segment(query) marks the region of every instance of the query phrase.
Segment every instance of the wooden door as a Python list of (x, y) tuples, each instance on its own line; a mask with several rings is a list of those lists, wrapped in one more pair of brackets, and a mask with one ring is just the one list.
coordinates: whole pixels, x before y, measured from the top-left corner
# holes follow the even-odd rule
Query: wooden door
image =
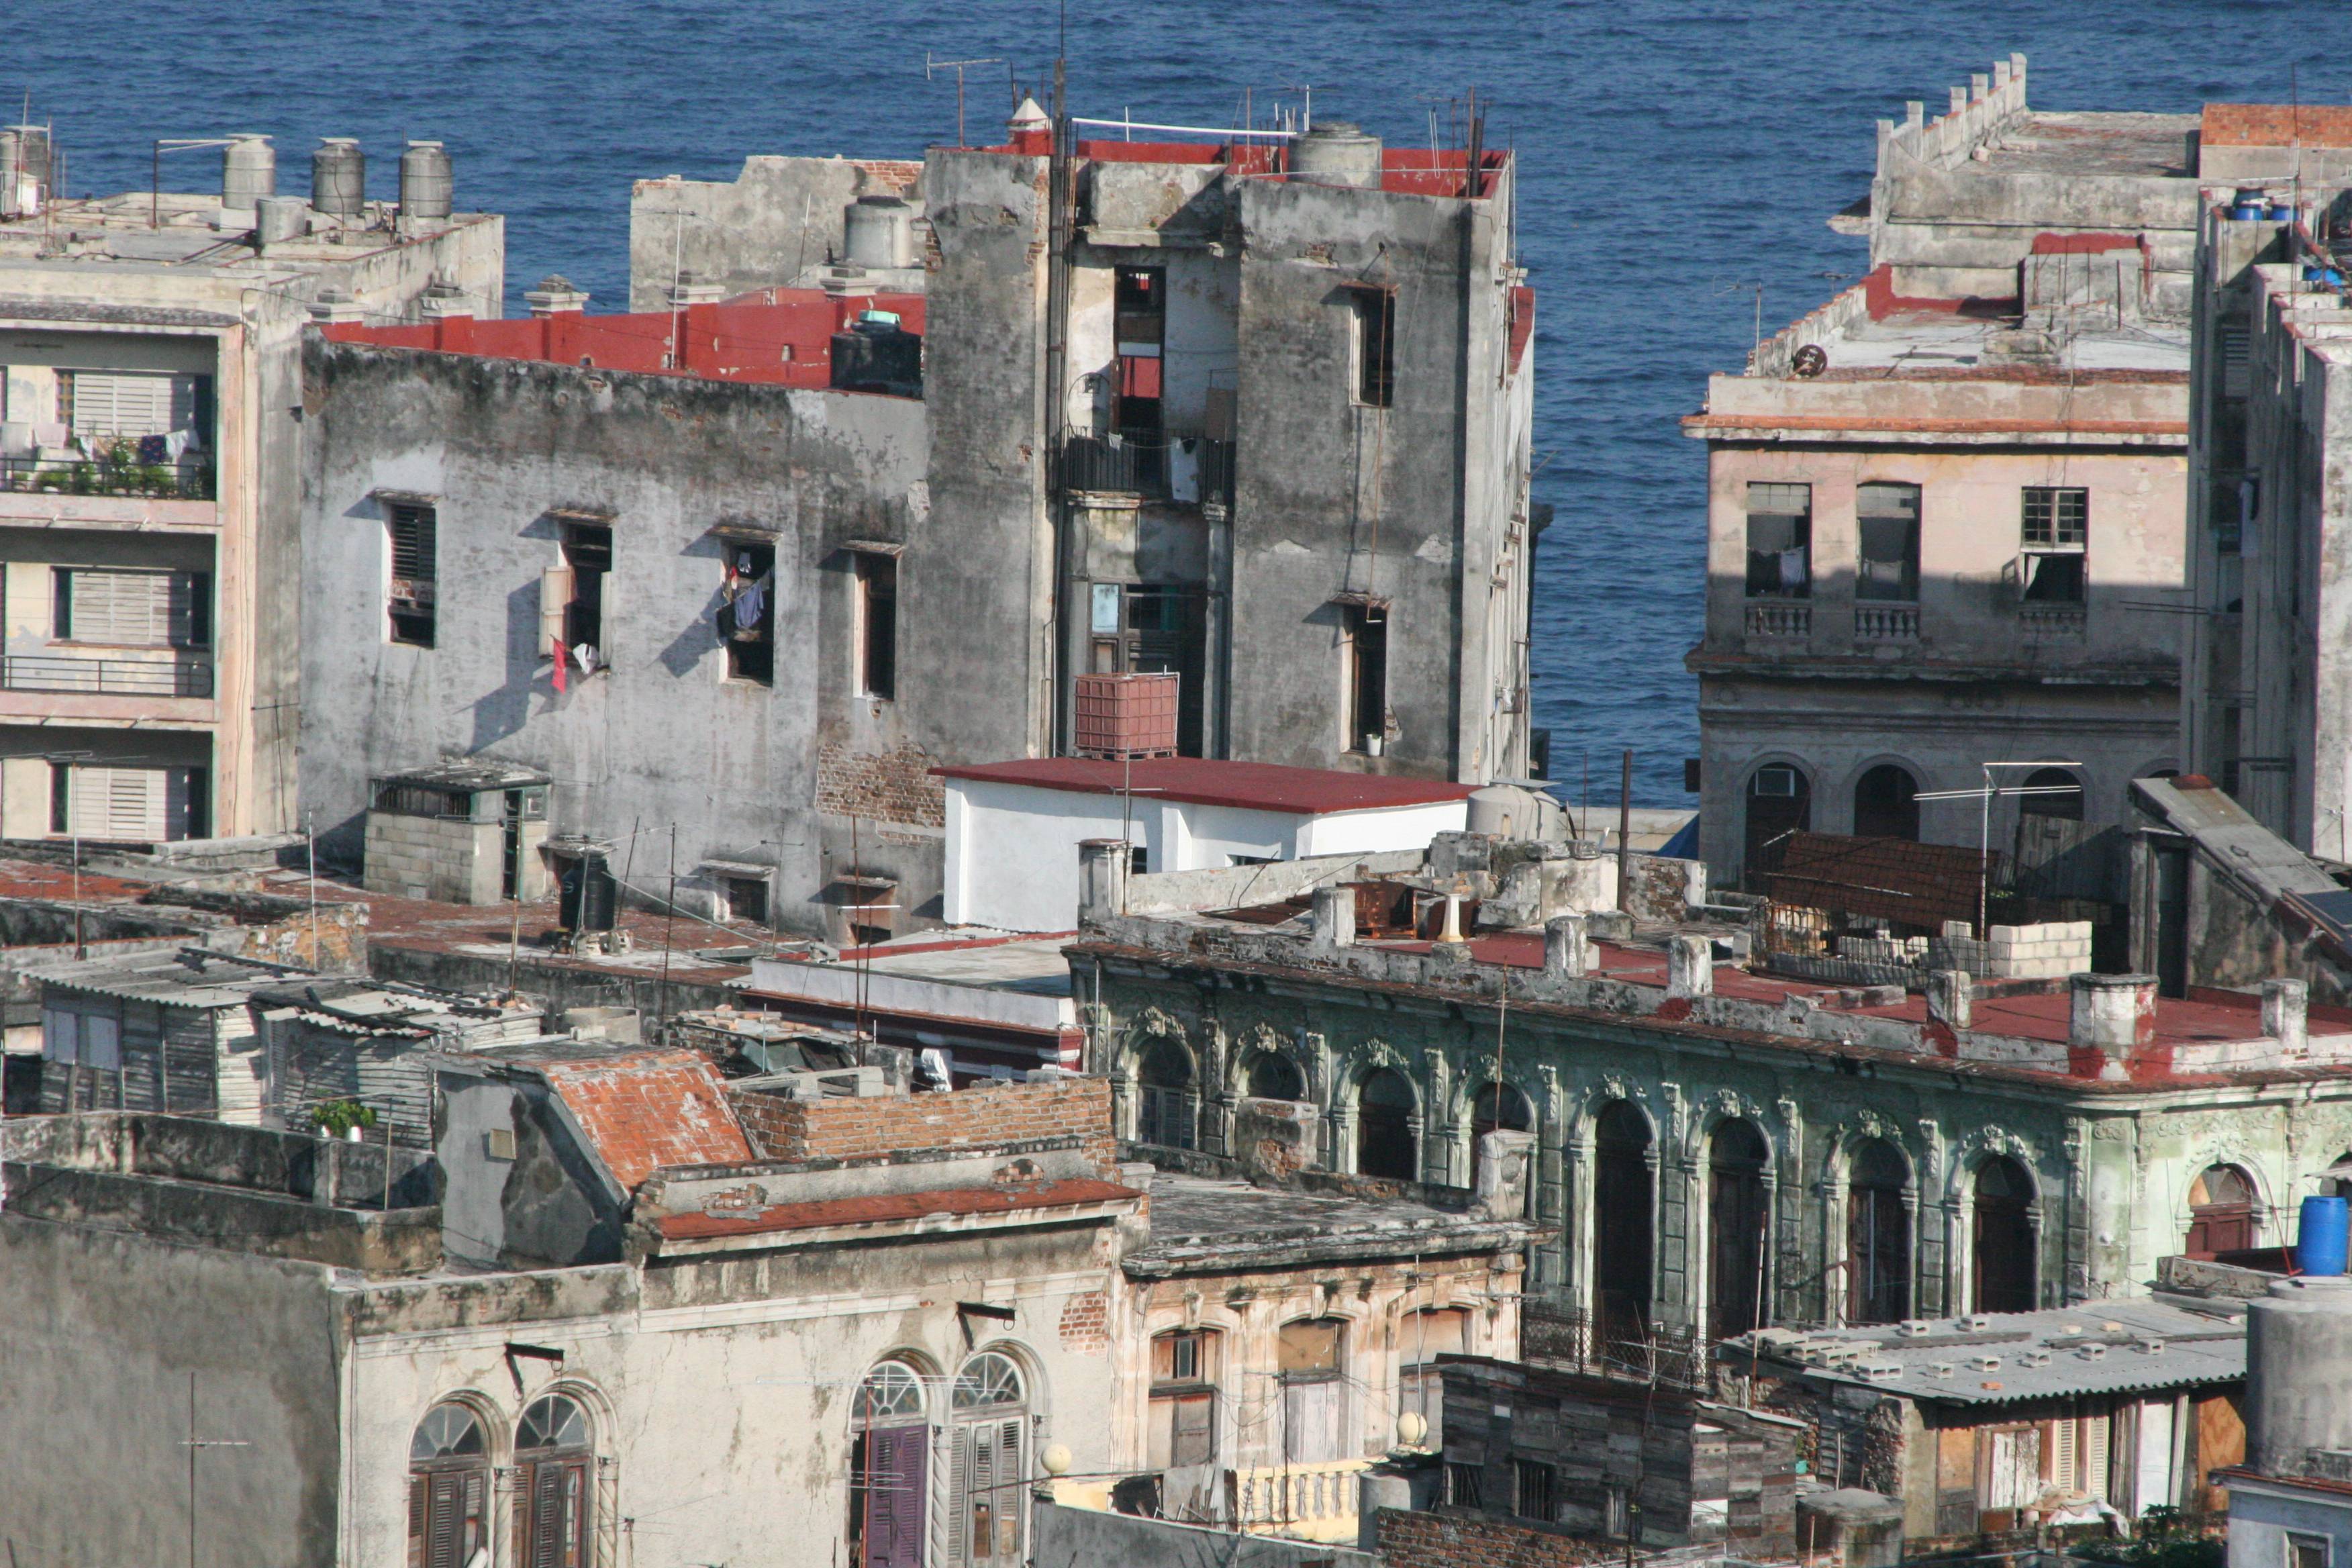
[(929, 1427), (919, 1426), (877, 1429), (866, 1434), (866, 1517), (864, 1522), (863, 1568), (921, 1568), (926, 1536)]

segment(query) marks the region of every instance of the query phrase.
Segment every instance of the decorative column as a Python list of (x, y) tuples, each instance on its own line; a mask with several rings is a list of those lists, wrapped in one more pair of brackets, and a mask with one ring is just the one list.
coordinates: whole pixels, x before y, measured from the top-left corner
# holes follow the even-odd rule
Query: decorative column
[(1557, 1297), (1564, 1289), (1568, 1258), (1576, 1240), (1570, 1221), (1563, 1137), (1567, 1110), (1555, 1066), (1546, 1063), (1536, 1068), (1539, 1085), (1537, 1121), (1538, 1146), (1532, 1179), (1535, 1184), (1535, 1215), (1538, 1224), (1551, 1228), (1554, 1234), (1531, 1249), (1528, 1290)]
[(1451, 1069), (1444, 1050), (1433, 1047), (1423, 1052), (1426, 1068), (1423, 1110), (1423, 1128), (1420, 1163), (1423, 1181), (1435, 1184), (1466, 1184), (1466, 1180), (1456, 1182), (1454, 1164), (1459, 1132), (1448, 1112), (1451, 1100)]

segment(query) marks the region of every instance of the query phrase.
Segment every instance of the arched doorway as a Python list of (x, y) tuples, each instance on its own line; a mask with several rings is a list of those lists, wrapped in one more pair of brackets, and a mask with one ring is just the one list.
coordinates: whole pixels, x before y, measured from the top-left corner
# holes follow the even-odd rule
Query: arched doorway
[(920, 1373), (904, 1363), (889, 1360), (876, 1366), (860, 1385), (853, 1408), (849, 1534), (852, 1562), (863, 1568), (920, 1568), (926, 1540), (929, 1435), (927, 1390)]
[(1195, 1145), (1190, 1055), (1173, 1040), (1158, 1038), (1144, 1051), (1139, 1068), (1139, 1095), (1137, 1138), (1139, 1142), (1177, 1149), (1191, 1149)]
[(2036, 1276), (2031, 1179), (2020, 1163), (2002, 1155), (1987, 1159), (1976, 1173), (1973, 1211), (1973, 1310), (1979, 1312), (2023, 1311), (2033, 1310)]
[(1920, 834), (1920, 812), (1916, 797), (1919, 787), (1916, 776), (1899, 764), (1884, 763), (1867, 770), (1856, 783), (1853, 800), (1853, 831), (1856, 837), (1895, 838), (1916, 842)]
[(1870, 1139), (1854, 1150), (1848, 1187), (1847, 1318), (1853, 1324), (1897, 1323), (1909, 1315), (1911, 1260), (1910, 1219), (1903, 1202), (1909, 1172), (1900, 1153), (1884, 1139)]
[(2070, 820), (2083, 820), (2085, 816), (2084, 792), (2081, 779), (2073, 772), (2062, 767), (2039, 768), (2028, 773), (2021, 784), (2024, 789), (2053, 793), (2030, 794), (2019, 796), (2020, 809), (2022, 814)]
[(1250, 1065), (1248, 1076), (1248, 1093), (1255, 1098), (1298, 1101), (1307, 1098), (1304, 1074), (1296, 1061), (1281, 1052), (1266, 1051), (1259, 1054)]
[(1720, 1342), (1761, 1326), (1769, 1247), (1765, 1173), (1769, 1149), (1759, 1131), (1746, 1120), (1733, 1119), (1718, 1124), (1709, 1141), (1709, 1338)]
[(1358, 1173), (1366, 1175), (1407, 1181), (1419, 1180), (1417, 1142), (1413, 1123), (1416, 1105), (1411, 1086), (1402, 1074), (1392, 1069), (1379, 1068), (1363, 1079), (1358, 1096)]
[(475, 1410), (459, 1401), (448, 1401), (434, 1405), (415, 1429), (411, 1446), (408, 1563), (415, 1568), (467, 1568), (488, 1540), (488, 1496), (490, 1469), (487, 1434)]
[(2210, 1259), (2221, 1253), (2247, 1249), (2255, 1246), (2254, 1186), (2250, 1177), (2241, 1169), (2225, 1163), (2209, 1166), (2193, 1181), (2189, 1194), (2191, 1219), (2182, 1250), (2187, 1256)]
[(1482, 1140), (1488, 1133), (1499, 1131), (1525, 1132), (1532, 1130), (1534, 1125), (1532, 1106), (1524, 1093), (1510, 1085), (1489, 1083), (1480, 1089), (1472, 1103), (1472, 1129), (1469, 1186), (1476, 1188), (1484, 1157)]
[(950, 1557), (964, 1568), (1019, 1568), (1024, 1557), (1023, 1494), (1029, 1479), (1025, 1470), (1026, 1385), (1017, 1363), (1003, 1353), (984, 1352), (968, 1361), (953, 1384), (950, 1402), (955, 1426), (951, 1450), (950, 1511), (960, 1536)]
[(1654, 1184), (1648, 1159), (1652, 1138), (1647, 1119), (1627, 1100), (1613, 1100), (1598, 1116), (1595, 1131), (1594, 1213), (1594, 1297), (1601, 1340), (1612, 1360), (1630, 1359), (1632, 1349), (1646, 1341), (1652, 1296)]
[(1767, 868), (1778, 861), (1780, 841), (1792, 832), (1810, 829), (1810, 781), (1803, 772), (1790, 764), (1775, 763), (1759, 767), (1750, 776), (1746, 788), (1743, 867), (1751, 873)]
[(525, 1561), (534, 1568), (587, 1568), (592, 1542), (594, 1460), (592, 1428), (585, 1411), (577, 1401), (562, 1394), (549, 1394), (529, 1405), (518, 1425), (515, 1447), (520, 1482), (517, 1503), (523, 1514)]

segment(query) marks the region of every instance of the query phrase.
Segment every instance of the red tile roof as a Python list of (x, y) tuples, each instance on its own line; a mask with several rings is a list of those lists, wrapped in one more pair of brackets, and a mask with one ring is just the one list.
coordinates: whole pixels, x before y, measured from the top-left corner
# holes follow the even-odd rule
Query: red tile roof
[(1066, 1179), (1003, 1187), (978, 1187), (872, 1195), (780, 1205), (736, 1215), (692, 1212), (666, 1215), (656, 1223), (659, 1233), (668, 1239), (689, 1240), (772, 1232), (901, 1222), (932, 1216), (999, 1214), (1124, 1201), (1140, 1196), (1135, 1189), (1092, 1179)]
[(705, 1058), (682, 1049), (644, 1049), (595, 1059), (521, 1058), (541, 1073), (573, 1114), (597, 1154), (622, 1186), (633, 1189), (658, 1167), (746, 1162), (755, 1157), (724, 1096), (721, 1079)]
[(1245, 762), (1186, 758), (1139, 759), (1130, 763), (1087, 758), (1048, 758), (934, 768), (936, 775), (1080, 793), (1116, 795), (1125, 784), (1160, 799), (1310, 816), (1444, 803), (1466, 799), (1475, 786), (1444, 781), (1393, 777)]

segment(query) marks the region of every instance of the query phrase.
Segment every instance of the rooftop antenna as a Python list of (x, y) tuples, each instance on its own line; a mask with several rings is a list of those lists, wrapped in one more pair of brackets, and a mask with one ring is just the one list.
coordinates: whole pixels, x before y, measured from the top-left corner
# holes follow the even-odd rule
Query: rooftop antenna
[(1008, 59), (997, 58), (949, 60), (933, 60), (927, 50), (926, 60), (926, 79), (930, 79), (937, 71), (952, 68), (956, 74), (957, 100), (957, 147), (961, 148), (969, 145), (965, 132), (965, 72), (967, 68), (1006, 63), (1010, 80), (1011, 67)]

